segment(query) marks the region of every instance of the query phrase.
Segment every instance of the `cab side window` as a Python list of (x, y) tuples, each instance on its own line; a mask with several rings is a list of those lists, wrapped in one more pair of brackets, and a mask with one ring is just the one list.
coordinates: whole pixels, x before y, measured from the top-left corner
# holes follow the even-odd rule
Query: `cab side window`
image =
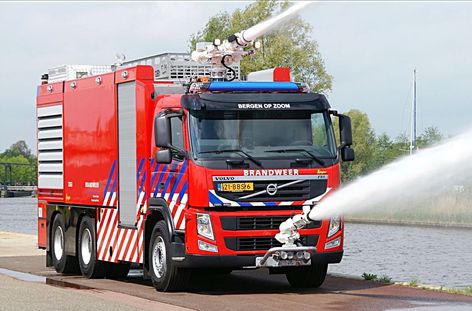
[(183, 131), (182, 120), (179, 118), (175, 117), (170, 119), (171, 125), (172, 145), (177, 148), (181, 150), (184, 150), (184, 146)]

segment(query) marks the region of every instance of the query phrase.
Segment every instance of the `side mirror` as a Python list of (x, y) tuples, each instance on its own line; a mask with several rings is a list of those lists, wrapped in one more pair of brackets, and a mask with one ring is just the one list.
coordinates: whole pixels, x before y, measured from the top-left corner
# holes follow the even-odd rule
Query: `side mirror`
[(353, 143), (352, 134), (351, 121), (350, 117), (349, 117), (345, 115), (339, 114), (339, 128), (340, 132), (341, 148), (342, 148), (346, 146), (351, 146)]
[(155, 119), (154, 124), (154, 128), (155, 144), (157, 147), (164, 148), (168, 148), (170, 147), (172, 143), (171, 138), (171, 132), (170, 119), (163, 115), (161, 116), (157, 116)]
[(172, 151), (169, 149), (162, 149), (157, 151), (156, 152), (155, 156), (157, 164), (158, 163), (162, 163), (167, 164), (171, 163), (172, 159)]
[(340, 152), (342, 161), (347, 162), (356, 160), (355, 159), (355, 154), (354, 149), (350, 148), (349, 146), (345, 146), (341, 148)]

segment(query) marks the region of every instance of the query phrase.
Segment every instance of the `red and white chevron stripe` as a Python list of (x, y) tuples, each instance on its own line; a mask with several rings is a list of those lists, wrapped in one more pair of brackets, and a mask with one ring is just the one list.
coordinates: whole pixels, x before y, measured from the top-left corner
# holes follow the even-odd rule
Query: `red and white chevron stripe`
[[(155, 193), (155, 197), (160, 197), (167, 201), (172, 217), (175, 228), (179, 230), (185, 230), (185, 209), (187, 206), (188, 194), (187, 189), (188, 181), (185, 169), (185, 165), (182, 164), (172, 175), (171, 172), (172, 168), (169, 164), (166, 170), (160, 171), (161, 167), (157, 166), (159, 165), (154, 166), (153, 171), (161, 177), (161, 183), (168, 184), (167, 191), (156, 189), (158, 185), (157, 178), (155, 178), (154, 184), (151, 184), (151, 193)], [(171, 189), (175, 187), (175, 190), (171, 196)]]
[(143, 242), (144, 220), (144, 215), (140, 215), (138, 220), (136, 229), (120, 228), (118, 226), (118, 213), (117, 208), (113, 207), (108, 208), (101, 208), (100, 211), (101, 215), (100, 219), (97, 223), (97, 256), (99, 260), (114, 262), (123, 261), (139, 263), (143, 263), (143, 253), (144, 247)]
[(172, 200), (169, 205), (169, 209), (171, 210), (172, 217), (174, 222), (175, 228), (181, 230), (185, 229), (185, 217), (184, 212), (185, 208), (187, 205), (187, 200), (188, 196), (186, 192), (182, 197), (181, 201), (179, 203), (178, 198), (179, 194), (174, 195)]

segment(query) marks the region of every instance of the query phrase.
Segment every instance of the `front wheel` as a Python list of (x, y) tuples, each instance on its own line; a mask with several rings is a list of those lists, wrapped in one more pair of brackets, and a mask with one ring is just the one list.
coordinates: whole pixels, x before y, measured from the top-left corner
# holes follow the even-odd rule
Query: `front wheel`
[(160, 221), (155, 224), (150, 240), (149, 249), (149, 269), (152, 282), (157, 291), (175, 291), (184, 289), (188, 283), (189, 279), (189, 271), (187, 270), (177, 268), (172, 262), (170, 251), (170, 237), (165, 221)]
[(78, 254), (79, 264), (82, 275), (88, 278), (101, 278), (105, 276), (106, 270), (106, 263), (102, 262), (97, 259), (97, 245), (95, 228), (95, 224), (91, 217), (85, 216), (82, 220), (80, 224), (79, 232), (78, 237)]
[(326, 264), (314, 264), (304, 267), (295, 267), (291, 269), (286, 273), (286, 277), (291, 286), (295, 288), (317, 288), (321, 286), (325, 279), (327, 273), (328, 265)]

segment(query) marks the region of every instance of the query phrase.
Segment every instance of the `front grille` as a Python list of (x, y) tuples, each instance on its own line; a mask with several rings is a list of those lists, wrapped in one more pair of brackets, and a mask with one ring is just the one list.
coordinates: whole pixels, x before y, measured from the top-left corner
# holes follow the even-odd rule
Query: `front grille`
[[(263, 250), (267, 250), (273, 247), (280, 247), (282, 244), (272, 237), (225, 237), (226, 248), (236, 251), (244, 251)], [(302, 236), (300, 239), (301, 243), (306, 246), (316, 246), (318, 239), (318, 235), (312, 235), (308, 236)]]
[[(265, 216), (243, 217), (234, 217), (222, 217), (220, 218), (223, 230), (263, 230), (278, 229), (281, 223), (287, 219), (292, 216)], [(306, 226), (307, 229), (317, 228), (321, 227), (321, 221), (314, 221)]]
[[(266, 192), (260, 194), (250, 198), (242, 199), (242, 197), (261, 191), (266, 191), (268, 184), (276, 184), (279, 186), (295, 181), (293, 180), (262, 180), (258, 181), (249, 181), (254, 183), (254, 191), (236, 192), (225, 192), (217, 191), (217, 195), (233, 201), (248, 202), (263, 202), (286, 201), (292, 201), (307, 200), (318, 196), (322, 194), (326, 191), (327, 184), (327, 180), (303, 180), (297, 183), (277, 189), (276, 195), (270, 195)], [(217, 183), (216, 181), (213, 188), (218, 189)]]

